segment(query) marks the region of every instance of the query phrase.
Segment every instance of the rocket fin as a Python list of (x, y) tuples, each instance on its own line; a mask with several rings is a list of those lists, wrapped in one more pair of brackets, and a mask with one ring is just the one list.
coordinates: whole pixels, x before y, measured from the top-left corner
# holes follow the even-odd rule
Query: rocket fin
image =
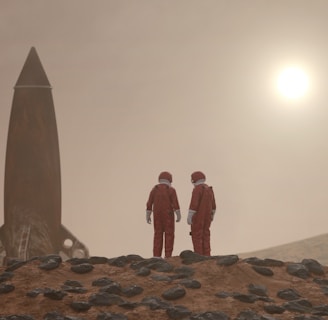
[(59, 251), (69, 258), (88, 258), (89, 256), (89, 252), (88, 248), (75, 237), (64, 225), (61, 225), (59, 239), (60, 237), (61, 248), (60, 246)]

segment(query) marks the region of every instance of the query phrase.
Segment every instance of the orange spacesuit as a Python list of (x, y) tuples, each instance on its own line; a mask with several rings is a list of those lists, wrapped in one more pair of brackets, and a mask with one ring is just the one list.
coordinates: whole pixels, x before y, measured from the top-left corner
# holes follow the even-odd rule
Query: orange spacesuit
[(191, 179), (194, 186), (188, 214), (187, 222), (191, 227), (191, 233), (194, 250), (194, 252), (205, 256), (210, 256), (211, 249), (210, 244), (210, 226), (215, 214), (216, 208), (216, 204), (214, 194), (212, 187), (208, 186), (205, 182), (206, 177), (202, 172), (198, 171), (191, 174)]
[(177, 195), (175, 189), (171, 186), (172, 180), (172, 175), (168, 172), (162, 172), (159, 176), (159, 184), (155, 185), (151, 191), (146, 206), (146, 219), (147, 223), (151, 223), (151, 213), (153, 212), (154, 224), (153, 257), (161, 257), (163, 246), (163, 238), (165, 238), (165, 257), (170, 257), (172, 256), (174, 241), (174, 233), (175, 229), (174, 214), (175, 213), (177, 218), (175, 222), (179, 222), (181, 218), (180, 210)]

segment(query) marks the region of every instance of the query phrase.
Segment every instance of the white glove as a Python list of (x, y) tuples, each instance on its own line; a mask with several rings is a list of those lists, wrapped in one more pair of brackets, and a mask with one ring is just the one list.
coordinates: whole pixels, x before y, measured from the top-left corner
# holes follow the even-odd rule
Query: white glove
[(213, 221), (215, 214), (216, 210), (212, 210), (211, 217), (212, 222)]
[(196, 212), (192, 210), (189, 210), (188, 213), (187, 222), (190, 226), (192, 224), (192, 220), (193, 216)]
[(176, 210), (175, 212), (177, 220), (176, 218), (176, 222), (179, 222), (181, 219), (181, 215), (180, 210)]
[(151, 224), (151, 212), (153, 211), (147, 210), (146, 213), (146, 222), (149, 224)]

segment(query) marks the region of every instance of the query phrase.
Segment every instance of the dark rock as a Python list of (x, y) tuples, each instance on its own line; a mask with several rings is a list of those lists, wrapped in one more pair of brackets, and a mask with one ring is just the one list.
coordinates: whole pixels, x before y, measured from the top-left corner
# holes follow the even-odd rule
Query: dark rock
[(132, 302), (126, 301), (120, 304), (118, 304), (118, 306), (126, 309), (133, 309), (137, 308), (140, 304), (137, 302)]
[(92, 264), (86, 263), (81, 263), (83, 264), (72, 265), (71, 267), (71, 271), (76, 272), (74, 273), (82, 274), (90, 272), (94, 269), (94, 266)]
[(113, 266), (119, 267), (123, 267), (127, 265), (129, 262), (126, 256), (119, 256), (121, 257), (111, 258), (113, 259), (108, 259), (108, 264), (112, 265)]
[(107, 277), (104, 277), (97, 279), (92, 282), (92, 286), (103, 287), (101, 286), (106, 286), (114, 282), (113, 280)]
[(301, 263), (308, 269), (310, 273), (317, 275), (324, 275), (324, 270), (322, 265), (317, 261), (313, 259), (303, 259)]
[(135, 270), (138, 270), (143, 267), (146, 267), (152, 270), (155, 270), (159, 272), (171, 272), (174, 268), (172, 265), (163, 259), (157, 258), (152, 258), (144, 260), (135, 262), (134, 262), (130, 264), (130, 267)]
[(65, 315), (64, 320), (85, 320), (87, 319), (83, 318), (72, 316), (66, 316)]
[(174, 273), (179, 274), (177, 275), (181, 275), (185, 278), (187, 278), (193, 276), (195, 272), (194, 268), (186, 266), (181, 266), (183, 267), (178, 267), (174, 269)]
[(253, 270), (262, 275), (267, 276), (273, 276), (273, 274), (274, 274), (272, 270), (266, 267), (259, 266), (255, 265), (252, 265)]
[(3, 317), (5, 318), (0, 317), (0, 320), (2, 319), (7, 320), (35, 320), (35, 318), (30, 315), (10, 315), (6, 317)]
[(328, 305), (326, 304), (322, 305), (314, 306), (312, 312), (314, 315), (323, 316), (328, 316)]
[(106, 292), (97, 292), (99, 293), (92, 294), (89, 298), (89, 303), (93, 304), (91, 305), (102, 306), (107, 306), (119, 304), (123, 303), (124, 301), (121, 297), (115, 294), (111, 294)]
[(323, 318), (319, 316), (307, 315), (297, 315), (299, 316), (295, 316), (294, 319), (295, 320), (323, 320)]
[(68, 294), (60, 290), (56, 290), (48, 288), (45, 288), (43, 294), (44, 296), (53, 300), (61, 300)]
[(91, 264), (95, 265), (96, 264), (107, 264), (108, 262), (108, 258), (105, 257), (93, 256), (91, 257), (90, 257), (88, 262)]
[(182, 259), (182, 263), (185, 264), (190, 264), (194, 263), (211, 259), (211, 257), (203, 256), (196, 253), (190, 250), (185, 250), (180, 253), (180, 258)]
[(152, 279), (156, 281), (163, 281), (172, 282), (172, 278), (166, 275), (160, 275), (156, 274), (156, 275), (151, 276), (151, 280)]
[(162, 309), (167, 309), (172, 306), (168, 303), (155, 296), (148, 296), (144, 298), (143, 298), (141, 302), (142, 305), (144, 305), (148, 306), (151, 310)]
[(15, 291), (15, 286), (11, 284), (3, 283), (1, 284), (0, 285), (0, 294), (5, 294), (13, 291), (14, 289)]
[(321, 289), (324, 294), (324, 295), (328, 295), (328, 286), (321, 286)]
[(8, 272), (3, 272), (0, 276), (0, 283), (3, 282), (4, 282), (11, 279), (14, 275), (14, 274), (15, 273), (11, 272), (6, 271)]
[(126, 256), (127, 259), (129, 263), (136, 261), (140, 261), (145, 260), (144, 258), (139, 255), (135, 254), (130, 254)]
[(110, 313), (104, 312), (106, 313), (102, 313), (97, 316), (96, 320), (128, 320), (128, 319), (124, 314), (116, 313)]
[(320, 285), (328, 285), (328, 279), (326, 279), (314, 278), (313, 281), (314, 282)]
[(87, 289), (82, 287), (76, 287), (63, 285), (62, 287), (61, 285), (61, 289), (65, 291), (65, 292), (76, 293), (86, 293), (87, 291)]
[(179, 319), (183, 319), (189, 316), (192, 312), (184, 306), (183, 306), (178, 305), (171, 307), (166, 310), (166, 312), (170, 319), (174, 319), (178, 320)]
[(53, 312), (46, 313), (43, 318), (43, 320), (66, 320), (63, 318), (65, 318), (62, 314), (56, 311), (51, 311)]
[(227, 292), (221, 291), (215, 294), (215, 296), (219, 298), (227, 298), (233, 296), (233, 294)]
[(188, 288), (197, 289), (201, 288), (201, 283), (199, 281), (191, 279), (185, 279), (179, 282), (179, 283), (185, 287)]
[(76, 287), (83, 287), (83, 285), (79, 282), (75, 280), (66, 280), (64, 283), (65, 286)]
[(37, 289), (34, 289), (26, 293), (27, 296), (32, 298), (36, 297), (40, 294), (44, 292), (44, 289), (40, 288), (35, 288)]
[(229, 320), (230, 318), (225, 313), (221, 312), (205, 312), (203, 313), (199, 313), (191, 316), (190, 319), (191, 320)]
[(277, 292), (277, 296), (282, 299), (291, 301), (292, 300), (296, 300), (300, 298), (301, 298), (301, 296), (296, 290), (292, 289), (288, 288), (290, 289), (284, 289), (280, 290)]
[(179, 286), (168, 289), (164, 293), (163, 291), (162, 297), (167, 300), (175, 300), (180, 298), (184, 296), (185, 296), (186, 292), (185, 289)]
[(289, 311), (303, 313), (307, 313), (311, 312), (312, 306), (312, 305), (308, 300), (304, 299), (300, 299), (298, 300), (294, 300), (283, 304), (282, 307)]
[(52, 270), (59, 267), (60, 263), (58, 261), (54, 260), (49, 260), (45, 262), (44, 262), (39, 265), (39, 268), (45, 270)]
[(250, 295), (239, 293), (233, 293), (232, 295), (234, 299), (238, 300), (242, 302), (249, 303), (253, 303), (259, 298), (255, 295), (251, 294)]
[(235, 319), (236, 320), (260, 320), (262, 319), (261, 316), (254, 312), (250, 310), (246, 310), (248, 311), (241, 311), (237, 316)]
[(284, 265), (284, 262), (280, 261), (281, 260), (269, 259), (260, 259), (256, 257), (251, 257), (243, 260), (244, 261), (249, 264), (258, 266), (273, 267), (280, 267)]
[(141, 276), (148, 276), (151, 272), (151, 270), (149, 268), (145, 267), (141, 267), (138, 271), (137, 269), (136, 275)]
[(287, 266), (287, 272), (291, 275), (296, 276), (303, 279), (306, 279), (310, 277), (309, 271), (308, 270), (303, 264), (299, 263), (292, 263)]
[(48, 254), (50, 255), (47, 255), (39, 257), (38, 256), (38, 260), (43, 263), (47, 263), (49, 261), (55, 261), (59, 263), (59, 264), (62, 263), (62, 259), (60, 255), (54, 254)]
[(249, 283), (248, 288), (249, 293), (254, 294), (260, 296), (267, 296), (267, 289), (264, 285), (260, 285), (250, 284)]
[(20, 260), (16, 261), (11, 264), (5, 269), (5, 272), (10, 272), (14, 271), (23, 266), (26, 264), (27, 264), (28, 261), (18, 261)]
[(98, 290), (101, 292), (106, 292), (112, 294), (121, 294), (122, 290), (121, 286), (120, 284), (116, 282), (113, 282), (105, 286), (103, 286)]
[(122, 293), (127, 297), (132, 297), (142, 293), (144, 289), (141, 287), (136, 285), (132, 285), (132, 286), (127, 287), (122, 290)]
[(87, 258), (71, 258), (66, 261), (66, 262), (70, 263), (72, 265), (77, 265), (87, 263), (89, 263), (89, 259)]
[(269, 304), (271, 305), (264, 305), (264, 307), (263, 307), (266, 312), (270, 314), (281, 314), (286, 310), (282, 307), (277, 305)]
[(217, 258), (217, 265), (228, 266), (230, 266), (238, 262), (239, 260), (239, 259), (238, 255), (225, 255), (227, 256), (222, 256)]
[(92, 305), (88, 302), (82, 301), (73, 301), (70, 305), (72, 309), (79, 312), (82, 311), (86, 311), (90, 309)]

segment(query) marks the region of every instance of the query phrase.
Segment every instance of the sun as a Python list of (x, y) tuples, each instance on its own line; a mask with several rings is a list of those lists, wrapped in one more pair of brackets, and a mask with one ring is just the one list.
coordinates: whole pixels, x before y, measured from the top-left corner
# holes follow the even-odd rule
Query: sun
[(278, 75), (277, 82), (277, 88), (280, 93), (285, 97), (292, 100), (301, 98), (308, 92), (309, 86), (309, 80), (308, 76), (304, 70), (298, 67), (288, 67), (280, 71), (282, 72)]

